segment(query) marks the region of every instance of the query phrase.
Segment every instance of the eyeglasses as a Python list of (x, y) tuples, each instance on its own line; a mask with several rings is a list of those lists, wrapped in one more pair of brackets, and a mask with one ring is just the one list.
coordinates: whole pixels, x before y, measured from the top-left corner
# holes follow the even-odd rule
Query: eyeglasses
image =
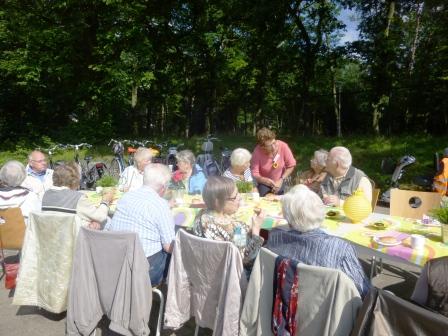
[(235, 197), (226, 198), (228, 199), (226, 200), (233, 201), (237, 200), (240, 196), (240, 195), (237, 191), (237, 195), (236, 193)]
[(43, 160), (31, 160), (32, 162), (41, 163), (45, 163), (48, 161), (45, 159), (41, 159)]

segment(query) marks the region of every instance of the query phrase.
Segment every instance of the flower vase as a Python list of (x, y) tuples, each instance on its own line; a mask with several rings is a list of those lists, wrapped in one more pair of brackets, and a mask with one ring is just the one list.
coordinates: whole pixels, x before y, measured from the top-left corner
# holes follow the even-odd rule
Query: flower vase
[(366, 198), (363, 191), (358, 189), (350, 196), (345, 200), (343, 207), (344, 212), (346, 217), (348, 217), (353, 223), (357, 223), (368, 217), (372, 212), (371, 202)]

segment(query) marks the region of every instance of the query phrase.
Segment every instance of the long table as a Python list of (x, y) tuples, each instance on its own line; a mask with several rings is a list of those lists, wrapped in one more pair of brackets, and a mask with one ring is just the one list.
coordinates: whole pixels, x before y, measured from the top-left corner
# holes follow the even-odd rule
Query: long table
[[(448, 245), (443, 244), (441, 240), (441, 231), (440, 227), (425, 226), (412, 219), (408, 219), (373, 213), (360, 223), (354, 224), (344, 215), (342, 209), (337, 209), (341, 214), (333, 218), (326, 217), (323, 224), (322, 229), (329, 234), (343, 238), (363, 248), (372, 255), (383, 257), (391, 257), (395, 260), (406, 261), (415, 265), (423, 266), (427, 260), (434, 258), (448, 255)], [(278, 201), (271, 201), (264, 198), (257, 200), (251, 199), (249, 195), (243, 195), (241, 205), (234, 217), (250, 225), (255, 206), (262, 208), (267, 215), (261, 229), (269, 230), (287, 224), (282, 214), (281, 205)], [(201, 202), (200, 196), (185, 195), (182, 203), (172, 209), (174, 220), (176, 225), (189, 228), (193, 225), (194, 219), (200, 208), (191, 207), (193, 202)], [(419, 234), (426, 237), (426, 243), (424, 249), (420, 250), (413, 249), (410, 244), (410, 234)], [(374, 237), (392, 236), (400, 240), (401, 244), (394, 246), (384, 246), (375, 242)], [(383, 230), (376, 230), (371, 224), (379, 220), (386, 220), (390, 223), (389, 227)], [(95, 203), (100, 203), (100, 197), (91, 192), (87, 196)]]

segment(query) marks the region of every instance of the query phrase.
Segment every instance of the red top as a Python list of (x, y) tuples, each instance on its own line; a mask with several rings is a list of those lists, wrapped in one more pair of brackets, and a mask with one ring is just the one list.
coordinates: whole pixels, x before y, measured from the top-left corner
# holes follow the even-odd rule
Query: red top
[[(282, 176), (283, 172), (288, 168), (296, 166), (296, 161), (288, 145), (284, 142), (280, 140), (276, 140), (278, 150), (277, 152), (278, 156), (274, 154), (267, 154), (258, 144), (255, 148), (252, 155), (251, 166), (251, 172), (254, 177), (266, 177), (271, 179), (275, 181), (279, 180)], [(278, 164), (276, 165), (274, 164), (274, 160)], [(278, 166), (275, 169), (274, 166)]]

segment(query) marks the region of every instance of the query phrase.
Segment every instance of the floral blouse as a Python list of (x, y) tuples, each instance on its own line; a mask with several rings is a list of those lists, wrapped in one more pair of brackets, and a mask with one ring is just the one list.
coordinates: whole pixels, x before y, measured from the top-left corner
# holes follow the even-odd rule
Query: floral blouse
[(237, 220), (231, 216), (217, 217), (213, 211), (207, 210), (201, 210), (196, 216), (193, 227), (193, 233), (197, 236), (214, 240), (233, 242), (235, 228), (240, 227), (241, 231), (246, 233), (247, 240), (246, 245), (242, 247), (238, 247), (242, 256), (245, 268), (251, 268), (256, 257), (257, 257), (259, 250), (263, 244), (264, 240), (262, 237), (253, 235), (250, 232), (250, 228), (244, 223)]

